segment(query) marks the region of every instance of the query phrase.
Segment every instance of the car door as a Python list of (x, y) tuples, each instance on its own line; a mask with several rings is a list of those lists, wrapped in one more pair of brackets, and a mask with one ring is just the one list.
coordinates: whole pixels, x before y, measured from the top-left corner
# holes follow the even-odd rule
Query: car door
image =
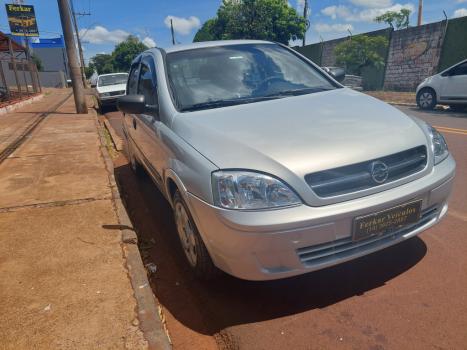
[(463, 62), (449, 70), (443, 78), (440, 100), (445, 101), (467, 101), (467, 62)]
[(155, 62), (151, 55), (145, 55), (141, 60), (138, 86), (137, 90), (137, 94), (145, 96), (146, 109), (145, 113), (138, 115), (138, 129), (139, 145), (144, 157), (143, 161), (145, 162), (146, 167), (158, 185), (162, 184), (161, 165), (163, 159), (163, 155), (160, 135), (158, 131), (161, 124), (159, 113), (159, 105), (157, 89), (157, 80)]

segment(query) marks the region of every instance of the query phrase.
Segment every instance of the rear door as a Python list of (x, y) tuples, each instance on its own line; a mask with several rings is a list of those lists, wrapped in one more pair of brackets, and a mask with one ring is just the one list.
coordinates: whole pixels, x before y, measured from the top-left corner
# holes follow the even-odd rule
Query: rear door
[(448, 102), (450, 101), (454, 102), (459, 101), (467, 101), (467, 62), (463, 62), (450, 70), (448, 75), (443, 77), (442, 88), (441, 93), (440, 100)]

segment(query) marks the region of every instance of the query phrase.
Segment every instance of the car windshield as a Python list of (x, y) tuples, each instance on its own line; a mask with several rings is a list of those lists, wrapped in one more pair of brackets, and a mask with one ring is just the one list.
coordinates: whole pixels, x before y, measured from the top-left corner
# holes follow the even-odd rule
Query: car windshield
[(274, 44), (241, 44), (202, 48), (170, 53), (167, 54), (167, 65), (169, 80), (174, 97), (179, 108), (183, 111), (191, 111), (259, 101), (335, 89), (335, 85), (310, 64), (280, 45)]
[(122, 84), (126, 84), (128, 76), (128, 74), (126, 73), (120, 73), (118, 74), (106, 75), (98, 77), (98, 86), (105, 86)]

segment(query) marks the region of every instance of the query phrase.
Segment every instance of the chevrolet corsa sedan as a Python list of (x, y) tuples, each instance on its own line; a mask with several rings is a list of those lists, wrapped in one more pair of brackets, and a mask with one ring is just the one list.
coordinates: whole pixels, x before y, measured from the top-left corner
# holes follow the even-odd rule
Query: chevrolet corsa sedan
[(237, 277), (250, 280), (271, 280), (307, 273), (369, 254), (415, 236), (438, 222), (446, 214), (456, 166), (442, 135), (429, 125), (373, 98), (344, 87), (309, 60), (287, 47), (265, 41), (220, 41), (175, 46), (165, 50), (157, 48), (146, 51), (135, 59), (131, 67), (125, 96), (117, 103), (124, 114), (124, 130), (131, 167), (137, 172), (144, 168), (172, 206), (179, 239), (187, 261), (197, 276), (208, 279), (222, 270)]

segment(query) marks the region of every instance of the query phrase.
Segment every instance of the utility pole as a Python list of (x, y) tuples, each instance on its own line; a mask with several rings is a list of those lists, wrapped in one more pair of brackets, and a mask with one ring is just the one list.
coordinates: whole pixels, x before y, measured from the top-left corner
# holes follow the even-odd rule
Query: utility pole
[(173, 25), (173, 21), (174, 20), (170, 19), (171, 28), (172, 44), (175, 45), (175, 39)]
[(304, 3), (303, 18), (304, 16), (305, 22), (305, 26), (306, 24), (305, 31), (303, 37), (302, 46), (305, 46), (306, 42), (306, 31), (309, 29), (310, 23), (308, 19), (308, 0), (305, 0)]
[(80, 114), (87, 114), (88, 112), (85, 98), (84, 89), (80, 68), (78, 64), (77, 54), (75, 45), (69, 4), (68, 0), (57, 0), (64, 37), (68, 60), (69, 64), (76, 110)]
[(419, 27), (422, 23), (422, 19), (423, 5), (423, 0), (419, 0), (418, 11), (418, 17), (417, 24)]
[(80, 64), (81, 72), (83, 83), (84, 88), (87, 88), (87, 85), (85, 73), (85, 66), (83, 52), (80, 38), (78, 28), (77, 22), (76, 15), (80, 15), (82, 16), (86, 15), (90, 15), (90, 13), (76, 13), (74, 9), (73, 0), (70, 0), (71, 4), (71, 10), (74, 28), (76, 35), (77, 41), (80, 60)]

